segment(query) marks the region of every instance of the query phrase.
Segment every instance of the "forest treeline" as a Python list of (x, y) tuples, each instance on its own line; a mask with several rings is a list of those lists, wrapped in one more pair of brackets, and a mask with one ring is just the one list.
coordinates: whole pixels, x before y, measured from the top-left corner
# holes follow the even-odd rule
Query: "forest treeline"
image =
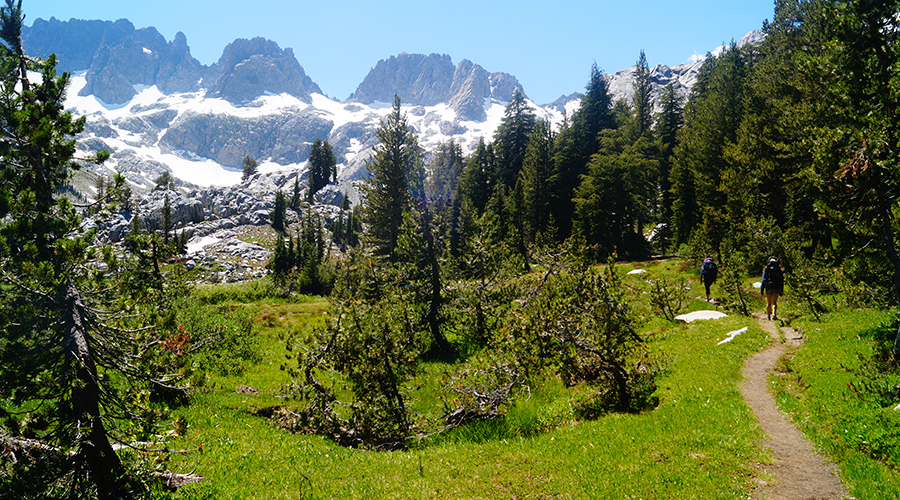
[[(707, 57), (687, 100), (669, 85), (654, 102), (649, 65), (642, 51), (637, 61), (632, 102), (613, 102), (602, 70), (592, 66), (580, 108), (557, 127), (536, 118), (521, 91), (514, 94), (493, 137), (481, 140), (468, 156), (453, 139), (426, 153), (395, 102), (395, 110), (379, 131), (380, 148), (369, 162), (370, 178), (364, 188), (364, 207), (354, 207), (356, 224), (364, 221), (366, 236), (360, 241), (378, 256), (393, 262), (403, 259), (397, 251), (406, 227), (439, 262), (443, 277), (475, 277), (476, 248), (484, 247), (518, 259), (522, 271), (528, 270), (541, 252), (561, 245), (593, 261), (644, 259), (654, 254), (679, 253), (694, 257), (706, 254), (745, 272), (758, 273), (769, 254), (781, 257), (789, 271), (805, 267), (839, 268), (847, 282), (866, 288), (865, 296), (895, 303), (900, 286), (900, 257), (897, 252), (898, 184), (897, 148), (898, 56), (897, 1), (775, 1), (774, 20), (764, 22), (765, 41), (739, 48), (733, 41), (722, 53)], [(338, 224), (343, 242), (347, 226), (343, 214)]]
[[(686, 102), (672, 87), (665, 88), (657, 104), (651, 100), (651, 76), (643, 51), (637, 61), (632, 102), (613, 102), (601, 70), (592, 67), (580, 108), (558, 128), (535, 118), (521, 93), (515, 93), (492, 140), (480, 142), (467, 157), (453, 140), (426, 154), (416, 148), (410, 132), (410, 159), (376, 157), (371, 166), (376, 179), (368, 190), (367, 223), (380, 233), (371, 240), (381, 255), (393, 255), (405, 211), (413, 212), (427, 202), (443, 252), (454, 270), (466, 274), (472, 240), (490, 231), (487, 244), (505, 246), (528, 266), (538, 249), (567, 242), (597, 262), (612, 257), (631, 260), (684, 249), (742, 263), (749, 272), (758, 272), (768, 254), (779, 254), (789, 267), (801, 266), (800, 258), (845, 270), (852, 281), (889, 291), (896, 301), (900, 272), (896, 235), (898, 182), (897, 149), (898, 53), (897, 2), (776, 1), (774, 19), (764, 24), (765, 41), (759, 45), (729, 46), (720, 55), (708, 57)], [(401, 177), (380, 179), (379, 167), (387, 161), (407, 161), (405, 187)], [(378, 191), (395, 191), (387, 201)], [(750, 252), (739, 259), (730, 257), (735, 252)], [(416, 173), (424, 166), (429, 176)]]

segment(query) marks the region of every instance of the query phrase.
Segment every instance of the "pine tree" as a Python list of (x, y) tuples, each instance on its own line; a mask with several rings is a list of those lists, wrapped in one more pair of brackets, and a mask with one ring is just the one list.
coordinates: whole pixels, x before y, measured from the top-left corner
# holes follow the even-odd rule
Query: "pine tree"
[(514, 186), (520, 170), (524, 161), (526, 149), (536, 122), (535, 117), (531, 110), (521, 89), (516, 89), (504, 112), (504, 117), (494, 136), (494, 146), (496, 154), (497, 170), (497, 180), (510, 188)]
[(300, 210), (301, 192), (299, 180), (299, 175), (294, 177), (294, 181), (291, 200), (290, 204), (290, 208), (294, 210)]
[(432, 340), (431, 353), (442, 358), (451, 358), (457, 355), (458, 351), (447, 339), (441, 330), (443, 321), (441, 312), (444, 300), (442, 275), (439, 258), (442, 253), (432, 211), (426, 192), (426, 177), (423, 161), (416, 161), (407, 171), (410, 197), (412, 201), (409, 211), (405, 213), (394, 256), (401, 272), (405, 277), (403, 287), (415, 291), (416, 301), (424, 304), (425, 309), (422, 321), (430, 333)]
[(329, 179), (336, 178), (336, 159), (331, 145), (327, 140), (315, 139), (311, 147), (309, 158), (309, 184), (308, 201), (312, 204), (314, 194), (329, 183)]
[(174, 190), (176, 187), (174, 178), (170, 171), (165, 171), (155, 180), (155, 184), (154, 191), (163, 190)]
[[(839, 9), (829, 12), (833, 17), (833, 34), (823, 53), (805, 52), (798, 53), (802, 67), (819, 69), (818, 77), (824, 80), (819, 97), (823, 105), (820, 109), (829, 120), (810, 127), (817, 181), (826, 183), (830, 195), (825, 199), (829, 207), (836, 212), (840, 226), (858, 239), (860, 248), (875, 243), (883, 254), (886, 266), (892, 269), (890, 285), (894, 305), (900, 301), (900, 246), (897, 235), (900, 216), (897, 209), (900, 194), (900, 115), (897, 111), (897, 103), (900, 98), (900, 77), (896, 71), (900, 60), (900, 34), (897, 29), (897, 13), (900, 9), (897, 0), (848, 2)], [(900, 328), (893, 348), (896, 356), (900, 355)]]
[(344, 233), (347, 246), (352, 247), (359, 245), (359, 238), (362, 233), (362, 220), (363, 218), (361, 209), (358, 205), (351, 208), (348, 214)]
[(656, 122), (656, 129), (659, 137), (660, 161), (659, 173), (660, 207), (660, 219), (668, 225), (672, 215), (671, 189), (673, 184), (670, 176), (673, 151), (677, 143), (677, 133), (683, 124), (683, 99), (674, 88), (673, 84), (669, 84), (664, 90), (660, 98), (661, 111)]
[(569, 238), (575, 211), (573, 199), (575, 192), (581, 181), (581, 176), (587, 173), (587, 165), (591, 156), (598, 151), (600, 142), (600, 132), (615, 127), (612, 111), (612, 100), (607, 82), (598, 66), (594, 64), (591, 69), (591, 73), (581, 105), (574, 115), (571, 126), (564, 127), (558, 134), (555, 143), (553, 173), (550, 181), (552, 216), (558, 227), (558, 240)]
[(530, 244), (534, 244), (540, 235), (548, 231), (551, 227), (550, 204), (549, 191), (547, 187), (552, 174), (553, 158), (552, 146), (553, 138), (549, 124), (540, 120), (536, 125), (527, 149), (524, 163), (520, 175), (523, 194), (523, 205), (525, 217), (525, 240)]
[(608, 83), (603, 73), (596, 64), (592, 65), (591, 72), (584, 96), (580, 107), (573, 117), (572, 127), (575, 134), (575, 141), (580, 148), (577, 152), (577, 156), (586, 163), (590, 156), (599, 150), (600, 143), (600, 132), (607, 129), (614, 128), (615, 124), (612, 113), (612, 98), (609, 92)]
[[(292, 257), (292, 251), (286, 246), (285, 241), (284, 234), (279, 232), (277, 236), (275, 246), (273, 252), (273, 257), (268, 267), (272, 273), (276, 284), (283, 285), (287, 282), (287, 275), (293, 266)], [(293, 243), (291, 240), (291, 246), (293, 249)]]
[(275, 195), (273, 210), (271, 213), (271, 224), (274, 229), (279, 232), (283, 232), (285, 229), (285, 219), (287, 203), (284, 193), (280, 190), (278, 190)]
[(469, 202), (479, 215), (483, 213), (496, 183), (496, 159), (492, 145), (484, 142), (484, 138), (480, 138), (474, 151), (467, 160), (460, 178), (458, 189), (459, 198)]
[(430, 201), (438, 205), (445, 205), (449, 203), (458, 186), (459, 180), (465, 161), (460, 144), (452, 140), (439, 144), (429, 163), (430, 171), (427, 193)]
[(164, 197), (164, 203), (162, 208), (161, 233), (162, 233), (163, 245), (168, 248), (170, 244), (171, 233), (174, 227), (174, 224), (172, 218), (172, 214), (170, 200), (167, 192)]
[(246, 180), (250, 177), (258, 172), (258, 161), (249, 155), (246, 155), (242, 161), (242, 180)]
[(589, 253), (599, 260), (615, 255), (621, 258), (646, 258), (647, 245), (641, 230), (641, 221), (647, 219), (650, 208), (647, 201), (655, 199), (657, 163), (653, 144), (645, 138), (639, 138), (635, 143), (625, 127), (603, 133), (600, 151), (593, 156), (582, 182), (576, 192), (576, 229), (579, 236), (591, 249)]
[[(0, 34), (5, 42), (0, 48), (0, 129), (4, 138), (0, 143), (0, 286), (4, 296), (0, 306), (0, 389), (7, 399), (3, 406), (0, 439), (7, 450), (17, 450), (18, 462), (3, 462), (0, 483), (6, 497), (47, 498), (61, 493), (69, 497), (126, 498), (139, 491), (110, 443), (111, 439), (129, 439), (123, 434), (132, 421), (151, 428), (155, 422), (139, 415), (136, 390), (145, 390), (157, 373), (145, 357), (146, 345), (156, 345), (149, 328), (136, 328), (141, 316), (122, 311), (143, 312), (133, 295), (118, 292), (94, 264), (100, 257), (91, 247), (93, 232), (83, 232), (80, 219), (68, 198), (54, 194), (83, 162), (75, 159), (75, 137), (85, 128), (86, 118), (75, 119), (63, 108), (70, 75), (56, 75), (54, 55), (43, 61), (26, 57), (21, 44), (22, 13), (20, 1), (8, 0), (0, 12)], [(111, 251), (103, 255), (108, 266), (119, 265)], [(28, 70), (40, 72), (40, 82), (30, 83)], [(99, 163), (110, 156), (105, 152), (90, 159)]]
[(95, 183), (95, 187), (97, 194), (95, 199), (99, 200), (104, 198), (106, 194), (106, 177), (102, 175), (98, 175)]
[[(708, 58), (701, 69), (697, 84), (693, 88), (684, 112), (685, 125), (679, 135), (679, 142), (675, 149), (673, 169), (675, 173), (673, 179), (674, 234), (678, 243), (686, 243), (683, 237), (702, 225), (705, 218), (712, 217), (729, 224), (743, 220), (743, 214), (727, 214), (724, 210), (727, 206), (729, 190), (745, 191), (747, 187), (744, 179), (729, 186), (723, 184), (723, 179), (730, 179), (731, 166), (725, 156), (726, 146), (736, 141), (744, 110), (747, 75), (747, 55), (733, 43), (721, 56)], [(712, 241), (713, 247), (718, 247), (718, 242)]]
[(406, 114), (402, 114), (399, 95), (395, 97), (392, 113), (382, 123), (376, 133), (379, 140), (372, 157), (366, 162), (370, 175), (362, 187), (365, 198), (364, 216), (366, 225), (366, 237), (374, 249), (376, 255), (393, 258), (405, 213), (409, 211), (411, 204), (409, 175), (417, 169), (421, 154), (417, 139), (407, 124)]
[(633, 84), (634, 95), (633, 98), (633, 104), (636, 132), (637, 136), (644, 136), (650, 134), (652, 125), (653, 108), (651, 95), (652, 89), (652, 83), (650, 71), (644, 51), (641, 49), (639, 58), (636, 64), (635, 78)]

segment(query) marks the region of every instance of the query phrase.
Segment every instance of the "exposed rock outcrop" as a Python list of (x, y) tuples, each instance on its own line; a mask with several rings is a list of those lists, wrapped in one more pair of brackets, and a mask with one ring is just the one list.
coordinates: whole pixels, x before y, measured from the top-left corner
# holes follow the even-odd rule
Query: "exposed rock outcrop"
[[(659, 110), (660, 101), (658, 99), (665, 87), (670, 84), (686, 99), (696, 81), (703, 61), (689, 63), (679, 64), (671, 67), (664, 65), (658, 65), (652, 68), (650, 74), (652, 81), (652, 89), (651, 96)], [(636, 71), (636, 65), (625, 70), (619, 71), (607, 77), (609, 83), (610, 93), (614, 101), (625, 100), (630, 103), (634, 94), (633, 84)], [(745, 35), (737, 42), (737, 46), (753, 45), (761, 43), (765, 37), (764, 33), (759, 30), (753, 30)], [(711, 53), (717, 56), (725, 47), (720, 47)]]
[[(666, 86), (672, 84), (676, 91), (686, 99), (692, 86), (696, 81), (702, 62), (697, 62), (678, 65), (671, 67), (664, 65), (657, 65), (650, 69), (650, 75), (652, 83), (651, 98), (657, 107), (656, 111), (659, 111), (659, 98)], [(609, 85), (610, 93), (614, 100), (624, 100), (629, 103), (633, 100), (634, 92), (633, 84), (636, 76), (637, 65), (625, 70), (619, 71), (607, 77)]]
[(449, 55), (402, 54), (379, 61), (348, 100), (365, 104), (377, 102), (393, 103), (394, 95), (398, 95), (404, 105), (432, 106), (441, 103), (448, 103), (460, 120), (483, 121), (486, 117), (484, 107), (486, 98), (504, 102), (508, 101), (516, 89), (522, 87), (515, 78), (505, 73), (490, 73), (467, 59), (454, 66)]
[(149, 193), (139, 198), (137, 205), (137, 209), (144, 229), (148, 231), (155, 231), (162, 228), (163, 214), (163, 206), (168, 195), (172, 221), (177, 228), (201, 222), (205, 219), (204, 207), (202, 202), (195, 198), (186, 196), (178, 191), (158, 190)]
[(93, 95), (110, 105), (128, 102), (135, 94), (134, 85), (158, 86), (163, 92), (186, 92), (198, 89), (200, 81), (207, 69), (191, 56), (184, 34), (179, 32), (174, 41), (169, 42), (154, 28), (135, 29), (132, 23), (124, 19), (113, 22), (71, 20), (65, 23), (52, 17), (50, 21), (39, 19), (29, 28), (23, 29), (23, 45), (29, 54), (41, 57), (56, 53), (59, 60), (59, 69), (72, 72), (86, 70), (86, 83), (79, 95)]
[(217, 63), (208, 68), (191, 56), (185, 35), (179, 31), (170, 43), (153, 27), (136, 29), (130, 21), (123, 19), (114, 22), (72, 20), (65, 22), (52, 18), (48, 21), (41, 19), (23, 30), (23, 44), (28, 54), (44, 58), (55, 52), (59, 60), (59, 69), (71, 72), (86, 70), (87, 84), (79, 91), (82, 96), (93, 95), (108, 104), (126, 103), (136, 94), (135, 85), (156, 86), (164, 93), (194, 92), (207, 87), (210, 97), (221, 97), (235, 104), (249, 102), (262, 95), (286, 93), (307, 101), (311, 93), (322, 93), (321, 89), (307, 76), (289, 48), (283, 50), (274, 42), (263, 38), (239, 39), (228, 45)]
[(242, 118), (231, 115), (191, 112), (185, 112), (171, 124), (159, 141), (160, 147), (164, 152), (188, 151), (198, 156), (211, 159), (222, 165), (237, 168), (241, 166), (243, 158), (248, 155), (258, 159), (268, 159), (282, 165), (299, 163), (307, 159), (310, 146), (314, 139), (327, 137), (333, 126), (331, 122), (320, 117), (314, 111), (294, 109), (275, 115), (267, 115), (256, 118)]
[(70, 72), (85, 70), (91, 67), (92, 62), (106, 31), (113, 28), (114, 22), (95, 20), (88, 21), (73, 19), (64, 22), (53, 17), (49, 21), (40, 18), (36, 19), (31, 27), (23, 27), (22, 37), (24, 50), (30, 55), (40, 57), (45, 57), (55, 53), (58, 59), (58, 70)]
[(215, 75), (215, 81), (209, 82), (207, 96), (223, 98), (235, 104), (245, 103), (267, 93), (277, 94), (286, 93), (308, 102), (312, 93), (322, 93), (321, 89), (307, 76), (289, 48), (283, 50), (273, 41), (258, 37), (250, 40), (238, 39), (227, 46), (218, 62), (210, 68), (210, 76)]

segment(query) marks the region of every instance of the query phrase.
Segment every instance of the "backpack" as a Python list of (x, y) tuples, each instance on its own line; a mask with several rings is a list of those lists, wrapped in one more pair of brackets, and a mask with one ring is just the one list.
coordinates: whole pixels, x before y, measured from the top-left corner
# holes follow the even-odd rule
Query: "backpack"
[(717, 266), (714, 261), (710, 260), (706, 260), (703, 264), (701, 268), (701, 277), (708, 278), (712, 280), (715, 280), (717, 276)]
[(780, 290), (783, 289), (784, 281), (783, 272), (777, 262), (766, 264), (763, 274), (762, 286), (765, 290), (774, 289)]

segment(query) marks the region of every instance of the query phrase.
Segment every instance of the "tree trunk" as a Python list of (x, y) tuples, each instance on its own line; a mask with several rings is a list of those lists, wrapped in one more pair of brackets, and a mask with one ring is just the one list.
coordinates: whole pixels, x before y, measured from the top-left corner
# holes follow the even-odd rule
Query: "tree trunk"
[(445, 337), (440, 330), (440, 323), (439, 308), (442, 301), (442, 285), (440, 275), (440, 270), (434, 237), (430, 225), (430, 213), (426, 203), (423, 208), (424, 228), (424, 235), (426, 242), (426, 249), (430, 267), (430, 297), (426, 319), (439, 355), (443, 357), (455, 357), (459, 351)]
[[(68, 282), (60, 287), (60, 296), (63, 307), (62, 325), (65, 342), (64, 350), (67, 367), (73, 365), (77, 382), (73, 383), (70, 420), (74, 423), (79, 433), (77, 439), (77, 456), (86, 462), (92, 478), (97, 487), (100, 498), (120, 498), (124, 485), (125, 470), (111, 445), (101, 417), (100, 408), (100, 398), (101, 392), (88, 329), (88, 313), (74, 284)], [(87, 435), (83, 434), (82, 429), (88, 429)]]
[[(888, 257), (894, 268), (893, 279), (894, 296), (896, 301), (900, 304), (900, 257), (895, 246), (894, 239), (894, 234), (890, 217), (889, 216), (890, 210), (885, 210), (883, 214), (881, 223), (885, 247)], [(893, 354), (895, 359), (900, 359), (900, 328), (899, 326), (896, 334), (893, 349)]]

